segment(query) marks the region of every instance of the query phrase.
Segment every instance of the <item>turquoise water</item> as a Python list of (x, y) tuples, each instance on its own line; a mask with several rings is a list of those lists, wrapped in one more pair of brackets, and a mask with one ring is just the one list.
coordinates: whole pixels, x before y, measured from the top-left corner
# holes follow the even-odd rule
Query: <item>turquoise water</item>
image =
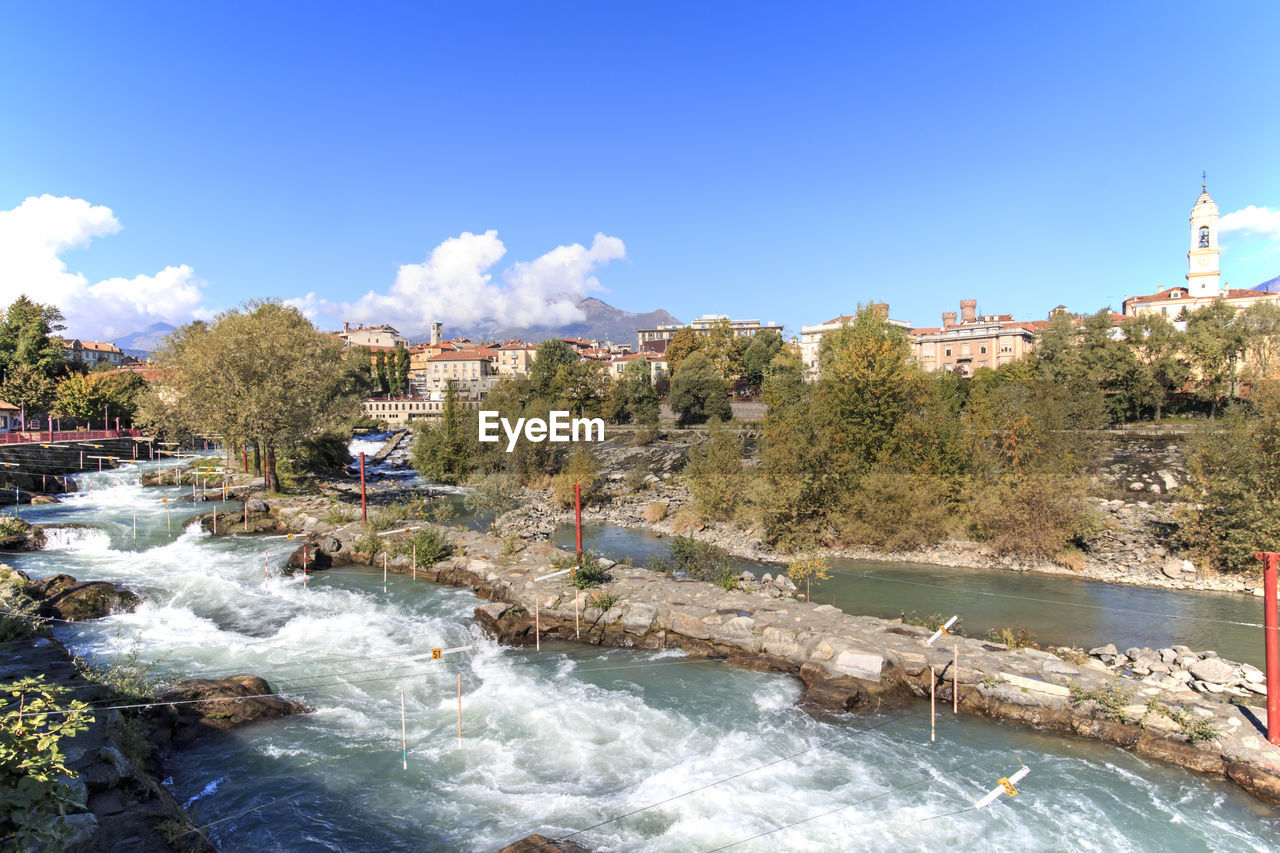
[[(263, 561), (279, 567), (292, 547), (286, 540), (214, 539), (193, 529), (167, 534), (160, 490), (140, 488), (125, 471), (81, 478), (100, 487), (34, 514), (91, 528), (63, 532), (48, 551), (11, 559), (36, 576), (57, 571), (124, 582), (148, 598), (136, 612), (57, 630), (63, 641), (107, 659), (136, 650), (174, 678), (255, 673), (316, 709), (312, 714), (248, 727), (170, 758), (171, 788), (227, 851), (491, 850), (531, 832), (568, 835), (596, 851), (778, 851), (990, 849), (1035, 850), (1274, 850), (1277, 812), (1228, 785), (1148, 762), (1114, 748), (968, 718), (939, 717), (939, 741), (930, 744), (925, 705), (886, 714), (816, 720), (795, 708), (800, 686), (790, 677), (744, 671), (667, 652), (630, 652), (547, 642), (540, 653), (504, 648), (477, 632), (470, 615), (477, 602), (469, 592), (393, 577), (384, 593), (381, 573), (343, 569), (302, 579), (264, 574)], [(978, 813), (971, 801), (1019, 767), (1019, 758), (1033, 769), (1017, 796)], [(435, 647), (458, 649), (436, 664), (423, 659)], [(459, 675), (462, 695), (462, 738), (457, 733)], [(400, 743), (402, 690), (407, 759)], [(136, 547), (130, 529), (135, 512), (141, 529)]]

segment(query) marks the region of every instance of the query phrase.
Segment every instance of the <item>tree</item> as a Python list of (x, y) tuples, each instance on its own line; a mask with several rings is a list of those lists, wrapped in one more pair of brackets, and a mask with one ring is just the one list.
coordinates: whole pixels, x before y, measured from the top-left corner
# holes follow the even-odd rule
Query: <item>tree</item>
[(718, 422), (713, 422), (710, 439), (692, 450), (685, 471), (685, 479), (690, 491), (694, 511), (702, 518), (717, 521), (731, 521), (747, 492), (749, 480), (743, 466), (739, 442), (733, 432)]
[(393, 375), (395, 382), (393, 393), (400, 397), (407, 394), (410, 388), (409, 379), (411, 356), (407, 347), (399, 347), (394, 352), (394, 366)]
[(576, 365), (580, 360), (576, 351), (564, 341), (559, 339), (549, 339), (541, 342), (536, 349), (529, 376), (532, 392), (536, 396), (548, 401), (554, 400), (558, 395), (557, 377), (562, 367)]
[(1255, 302), (1236, 317), (1245, 339), (1245, 371), (1251, 381), (1256, 382), (1280, 378), (1280, 304), (1272, 301)]
[(1245, 330), (1236, 320), (1236, 311), (1221, 298), (1188, 313), (1185, 337), (1185, 346), (1195, 370), (1195, 388), (1198, 396), (1211, 404), (1211, 415), (1216, 416), (1223, 401), (1235, 393), (1236, 368), (1245, 348)]
[(386, 355), (384, 351), (380, 350), (376, 353), (374, 370), (380, 392), (384, 394), (391, 393), (391, 385), (388, 370)]
[(60, 418), (107, 419), (119, 418), (123, 423), (131, 425), (138, 410), (140, 396), (146, 388), (146, 383), (136, 372), (113, 373), (92, 372), (82, 375), (72, 375), (57, 385), (57, 398), (51, 413)]
[(674, 375), (682, 363), (690, 354), (703, 348), (705, 341), (691, 327), (685, 326), (675, 332), (673, 336), (667, 343), (665, 354), (670, 373)]
[(168, 379), (157, 395), (168, 412), (160, 413), (152, 399), (144, 409), (159, 424), (184, 429), (196, 434), (219, 435), (228, 446), (250, 441), (264, 457), (267, 486), (275, 491), (281, 487), (276, 469), (276, 452), (329, 427), (348, 427), (357, 415), (362, 372), (367, 374), (368, 366), (344, 360), (342, 343), (320, 332), (296, 309), (277, 300), (255, 300), (217, 316), (211, 324), (193, 323), (176, 330), (163, 342), (155, 355)]
[(1191, 373), (1181, 352), (1183, 335), (1164, 315), (1145, 312), (1135, 317), (1126, 318), (1121, 324), (1125, 343), (1147, 368), (1151, 381), (1150, 404), (1154, 409), (1154, 419), (1160, 421), (1169, 397), (1184, 386)]
[(787, 570), (787, 576), (794, 581), (803, 581), (806, 586), (805, 601), (812, 601), (811, 594), (811, 582), (829, 579), (827, 559), (822, 556), (808, 555), (793, 557), (789, 562)]
[(605, 375), (601, 363), (594, 360), (584, 360), (561, 365), (557, 370), (548, 390), (550, 395), (547, 400), (563, 403), (581, 417), (599, 414), (601, 406), (609, 390), (609, 381)]
[(618, 424), (634, 422), (649, 424), (658, 422), (659, 404), (658, 397), (650, 380), (650, 371), (648, 363), (642, 359), (634, 359), (627, 364), (621, 377), (610, 390), (604, 411), (606, 417)]
[(26, 364), (15, 364), (8, 369), (3, 383), (0, 387), (0, 397), (16, 405), (25, 405), (28, 412), (48, 413), (57, 395), (57, 385), (55, 381)]
[(727, 420), (732, 417), (728, 385), (706, 355), (701, 352), (695, 352), (683, 361), (673, 378), (668, 402), (677, 416), (681, 426), (698, 423), (703, 423), (712, 418)]
[(741, 373), (742, 367), (740, 358), (741, 352), (738, 346), (730, 320), (722, 317), (714, 321), (702, 336), (700, 348), (712, 362), (723, 378), (731, 380)]
[(919, 404), (924, 386), (923, 376), (911, 359), (910, 345), (903, 330), (887, 322), (881, 311), (869, 306), (859, 306), (852, 322), (825, 334), (818, 349), (822, 375), (817, 384), (815, 399), (836, 447), (856, 466), (866, 466), (880, 458), (894, 455), (901, 449), (902, 425)]
[(10, 304), (0, 319), (0, 372), (5, 380), (13, 366), (24, 365), (35, 373), (50, 379), (65, 375), (67, 368), (62, 340), (53, 334), (64, 329), (62, 312), (56, 307), (43, 305), (32, 301), (26, 295), (22, 295)]
[(765, 329), (752, 336), (742, 355), (743, 376), (751, 386), (758, 387), (764, 382), (765, 376), (773, 359), (783, 346), (782, 336), (774, 329)]
[(462, 414), (456, 405), (456, 390), (453, 382), (449, 381), (446, 386), (445, 396), (441, 416), (437, 422), (432, 424), (420, 419), (415, 428), (417, 434), (411, 457), (413, 468), (431, 482), (450, 485), (458, 485), (466, 481), (473, 468), (472, 456)]

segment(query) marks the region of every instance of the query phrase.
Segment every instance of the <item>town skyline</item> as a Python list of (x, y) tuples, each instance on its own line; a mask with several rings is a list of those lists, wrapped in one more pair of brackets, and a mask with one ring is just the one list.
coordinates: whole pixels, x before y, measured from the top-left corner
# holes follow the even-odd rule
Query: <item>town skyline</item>
[[(915, 327), (931, 326), (961, 298), (976, 298), (984, 311), (1042, 320), (1056, 304), (1088, 312), (1178, 284), (1185, 271), (1186, 214), (1200, 189), (1202, 169), (1222, 211), (1223, 278), (1232, 288), (1249, 288), (1280, 274), (1280, 172), (1267, 143), (1277, 128), (1248, 59), (1264, 49), (1273, 8), (1220, 20), (1189, 4), (1165, 8), (1157, 21), (1141, 9), (1028, 12), (1016, 19), (995, 7), (933, 16), (818, 6), (784, 16), (766, 6), (656, 7), (642, 22), (620, 11), (586, 19), (572, 4), (535, 11), (512, 6), (494, 23), (469, 10), (390, 10), (337, 26), (272, 10), (248, 26), (234, 15), (184, 11), (165, 18), (72, 5), (68, 14), (10, 8), (0, 42), (5, 70), (0, 105), (18, 131), (0, 138), (0, 157), (15, 165), (0, 176), (0, 299), (24, 293), (65, 306), (70, 335), (111, 340), (161, 321), (176, 325), (262, 296), (292, 300), (326, 330), (350, 322), (387, 322), (418, 338), (432, 319), (466, 330), (491, 317), (501, 325), (542, 325), (575, 317), (573, 303), (588, 295), (633, 313), (664, 309), (685, 322), (708, 312), (780, 322), (792, 334), (878, 300)], [(39, 54), (51, 42), (65, 46), (56, 63)], [(1081, 43), (1092, 51), (1090, 64), (1074, 62)], [(433, 50), (415, 49), (429, 31)]]

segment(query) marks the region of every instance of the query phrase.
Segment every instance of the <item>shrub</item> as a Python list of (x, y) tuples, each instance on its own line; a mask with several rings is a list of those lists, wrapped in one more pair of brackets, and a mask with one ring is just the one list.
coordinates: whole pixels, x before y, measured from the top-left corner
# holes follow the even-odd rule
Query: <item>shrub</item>
[(703, 518), (718, 521), (728, 521), (733, 518), (748, 488), (749, 479), (743, 468), (740, 445), (735, 435), (721, 424), (712, 423), (710, 439), (692, 451), (685, 472), (685, 478), (691, 494), (693, 511)]
[(848, 498), (838, 523), (842, 537), (846, 542), (896, 549), (913, 549), (933, 544), (945, 538), (951, 523), (952, 513), (946, 497), (946, 487), (939, 479), (890, 468), (876, 468), (866, 475)]
[(1084, 503), (1083, 482), (1077, 478), (1042, 476), (1029, 476), (1019, 481), (1003, 481), (984, 487), (968, 505), (973, 532), (979, 539), (987, 541), (998, 554), (1014, 554), (1037, 559), (1051, 559), (1062, 552), (1069, 543), (1086, 538), (1096, 528), (1096, 521)]
[(988, 632), (988, 639), (992, 642), (999, 643), (1014, 648), (1038, 648), (1036, 635), (1032, 631), (1017, 625), (1004, 627), (994, 628)]
[(679, 511), (675, 516), (673, 520), (673, 529), (675, 533), (681, 535), (686, 534), (700, 527), (701, 525), (697, 516), (692, 510), (686, 508)]
[(614, 606), (618, 600), (616, 595), (604, 593), (599, 593), (594, 595), (588, 600), (587, 605), (588, 609), (594, 609), (599, 610), (602, 614), (606, 612)]
[(581, 485), (581, 498), (584, 505), (598, 502), (602, 496), (599, 468), (594, 456), (589, 449), (581, 447), (573, 452), (563, 470), (552, 478), (552, 499), (556, 507), (563, 508), (574, 507), (574, 484)]
[(383, 550), (384, 544), (381, 538), (376, 535), (373, 531), (366, 531), (357, 538), (353, 545), (353, 550), (359, 552), (371, 555), (375, 555), (379, 553)]
[(828, 569), (829, 565), (826, 557), (814, 555), (792, 557), (787, 568), (787, 576), (794, 581), (804, 581), (806, 588), (806, 600), (811, 602), (811, 582), (829, 579)]
[(39, 633), (46, 621), (38, 616), (39, 604), (25, 593), (27, 582), (16, 571), (4, 566), (0, 571), (0, 633), (0, 642), (7, 642), (25, 639)]
[(598, 585), (607, 581), (608, 577), (606, 570), (599, 565), (600, 556), (590, 551), (583, 551), (579, 560), (572, 555), (556, 555), (551, 557), (549, 561), (552, 567), (557, 570), (574, 569), (570, 581), (576, 588), (583, 589)]
[[(902, 614), (901, 619), (904, 624), (925, 628), (931, 631), (937, 631), (947, 622), (950, 617), (940, 613), (934, 613), (924, 616), (919, 616), (913, 612)], [(947, 629), (949, 635), (960, 635), (963, 621), (959, 618), (954, 625)]]
[(395, 554), (402, 556), (410, 556), (416, 553), (416, 557), (418, 564), (425, 567), (433, 565), (449, 556), (453, 551), (452, 547), (439, 532), (432, 528), (423, 528), (399, 541), (395, 549)]
[(703, 353), (696, 351), (683, 360), (672, 379), (668, 401), (671, 408), (676, 414), (681, 426), (703, 423), (712, 418), (728, 420), (732, 417), (728, 385), (714, 365)]
[(649, 487), (648, 479), (649, 471), (642, 462), (638, 461), (629, 467), (624, 475), (623, 484), (628, 492), (636, 493), (647, 490)]
[(1084, 689), (1073, 685), (1069, 687), (1070, 695), (1070, 701), (1073, 707), (1088, 702), (1093, 702), (1101, 713), (1105, 716), (1113, 718), (1122, 723), (1126, 723), (1130, 721), (1124, 709), (1130, 702), (1130, 694), (1121, 688), (1113, 686), (1103, 689)]
[(726, 552), (712, 544), (677, 535), (667, 541), (668, 558), (651, 561), (650, 567), (657, 571), (684, 574), (694, 579), (712, 582), (727, 589), (737, 588), (739, 575), (735, 570), (730, 557)]
[(655, 501), (648, 504), (643, 511), (643, 517), (646, 522), (651, 524), (655, 524), (665, 519), (668, 511), (668, 503), (661, 501)]
[(474, 512), (486, 512), (497, 515), (507, 511), (518, 505), (518, 497), (521, 487), (518, 476), (512, 471), (505, 470), (475, 475), (468, 482), (470, 488), (465, 495), (464, 500), (466, 507)]
[[(0, 832), (15, 845), (11, 849), (60, 849), (69, 827), (60, 819), (70, 809), (81, 809), (85, 804), (74, 799), (73, 790), (62, 781), (75, 778), (77, 774), (67, 767), (60, 747), (63, 740), (87, 729), (92, 719), (86, 703), (77, 700), (65, 701), (70, 689), (45, 683), (44, 675), (26, 678), (0, 686), (5, 698), (3, 713), (0, 717)], [(24, 716), (16, 716), (20, 708)]]
[(407, 504), (398, 502), (386, 506), (374, 512), (369, 518), (368, 527), (375, 532), (383, 532), (398, 526), (403, 526), (403, 522), (407, 519), (409, 514)]

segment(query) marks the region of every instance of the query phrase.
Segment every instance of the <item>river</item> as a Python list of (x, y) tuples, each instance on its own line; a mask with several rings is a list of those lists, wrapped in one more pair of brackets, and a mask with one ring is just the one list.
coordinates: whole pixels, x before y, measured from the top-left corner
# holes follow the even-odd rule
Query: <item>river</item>
[[(795, 709), (800, 687), (791, 677), (743, 671), (670, 652), (630, 652), (547, 642), (540, 653), (501, 647), (474, 629), (471, 592), (393, 577), (385, 591), (380, 572), (343, 569), (301, 578), (264, 577), (264, 560), (278, 567), (294, 545), (283, 540), (218, 539), (176, 522), (170, 535), (161, 498), (181, 495), (181, 488), (141, 488), (136, 469), (79, 476), (85, 491), (58, 505), (21, 509), (33, 521), (90, 525), (53, 534), (47, 551), (8, 558), (36, 576), (62, 571), (84, 578), (119, 580), (147, 597), (137, 612), (55, 630), (62, 641), (108, 661), (134, 651), (173, 678), (255, 673), (316, 709), (312, 714), (252, 726), (172, 756), (167, 766), (173, 791), (225, 851), (491, 850), (533, 831), (559, 836), (586, 829), (574, 838), (592, 849), (628, 851), (786, 851), (986, 849), (1039, 850), (1273, 850), (1280, 813), (1227, 784), (1145, 761), (1117, 748), (944, 713), (931, 745), (926, 706), (819, 721)], [(1019, 758), (1032, 768), (1018, 795), (978, 813), (970, 801), (1018, 768)], [(437, 647), (456, 650), (437, 663), (410, 660)], [(408, 753), (401, 754), (401, 690)], [(459, 675), (462, 695), (462, 737), (457, 732)]]

